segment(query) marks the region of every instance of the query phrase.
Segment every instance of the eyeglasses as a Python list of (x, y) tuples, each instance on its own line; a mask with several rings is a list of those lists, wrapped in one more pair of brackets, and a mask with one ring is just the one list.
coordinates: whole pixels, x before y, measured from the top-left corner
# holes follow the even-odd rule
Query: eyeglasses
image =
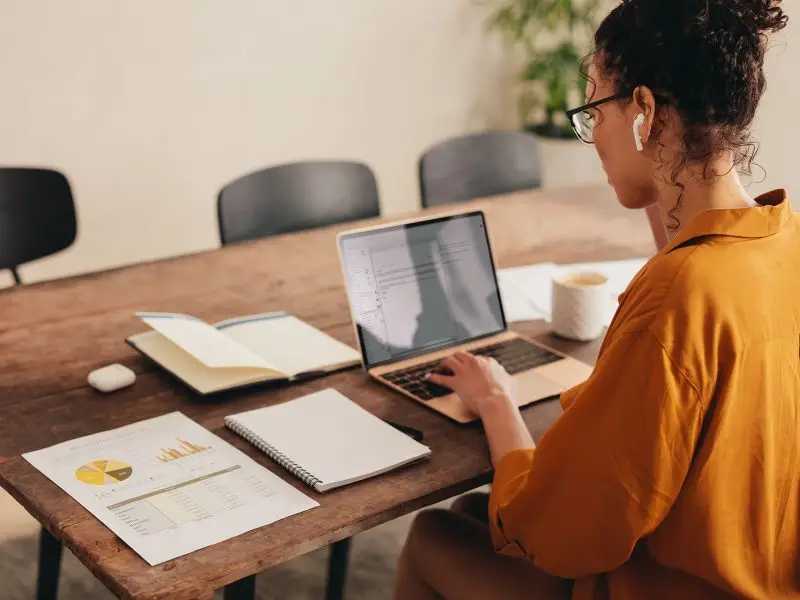
[[(574, 131), (579, 139), (586, 144), (594, 144), (594, 130), (596, 123), (595, 115), (593, 110), (602, 104), (630, 97), (633, 92), (623, 92), (579, 107), (566, 112), (567, 117)], [(654, 94), (654, 98), (658, 103), (665, 104), (669, 104), (669, 96), (660, 94)]]
[(596, 123), (596, 119), (593, 110), (602, 104), (622, 99), (631, 96), (627, 93), (621, 93), (587, 104), (571, 110), (567, 111), (566, 115), (577, 137), (585, 144), (594, 144), (594, 128)]

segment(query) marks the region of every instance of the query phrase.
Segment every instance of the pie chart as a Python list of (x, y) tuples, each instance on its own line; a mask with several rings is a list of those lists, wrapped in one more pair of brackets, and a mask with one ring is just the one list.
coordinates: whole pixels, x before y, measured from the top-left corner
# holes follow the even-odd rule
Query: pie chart
[(130, 477), (133, 471), (131, 466), (123, 462), (115, 460), (95, 460), (78, 468), (75, 473), (76, 478), (83, 483), (98, 486), (118, 484)]

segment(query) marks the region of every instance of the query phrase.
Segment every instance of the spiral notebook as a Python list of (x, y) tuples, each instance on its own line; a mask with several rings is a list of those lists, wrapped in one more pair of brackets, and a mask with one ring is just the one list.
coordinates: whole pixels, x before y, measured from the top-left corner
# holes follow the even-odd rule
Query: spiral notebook
[(324, 390), (277, 405), (225, 417), (225, 425), (251, 443), (296, 477), (317, 491), (323, 492), (381, 474), (428, 457), (431, 450), (387, 424), (332, 388)]

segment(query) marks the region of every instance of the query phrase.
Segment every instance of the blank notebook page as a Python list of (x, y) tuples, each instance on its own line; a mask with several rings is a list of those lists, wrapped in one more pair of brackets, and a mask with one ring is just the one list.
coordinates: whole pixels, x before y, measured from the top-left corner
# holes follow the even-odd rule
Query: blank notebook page
[(225, 334), (272, 364), (283, 373), (290, 376), (307, 371), (322, 369), (344, 363), (358, 363), (361, 357), (359, 352), (299, 319), (289, 315), (267, 315), (262, 319), (252, 318), (243, 320), (239, 323), (231, 322), (223, 328)]
[(282, 404), (234, 415), (225, 419), (241, 425), (322, 482), (323, 488), (327, 489), (376, 475), (428, 456), (431, 450), (387, 424), (333, 389), (329, 388)]

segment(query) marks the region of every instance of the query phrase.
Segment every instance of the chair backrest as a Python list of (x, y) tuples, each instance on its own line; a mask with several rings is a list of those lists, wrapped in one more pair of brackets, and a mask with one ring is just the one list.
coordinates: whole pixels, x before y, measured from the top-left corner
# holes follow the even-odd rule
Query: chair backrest
[(293, 163), (271, 167), (242, 177), (229, 184), (220, 191), (218, 201), (220, 237), (223, 245), (274, 235), (377, 216), (380, 214), (378, 189), (376, 179), (370, 168), (361, 163), (340, 161), (316, 161)]
[(533, 134), (519, 131), (496, 132), (472, 134), (444, 141), (427, 150), (418, 163), (422, 206), (428, 207), (482, 197), (541, 187), (541, 173), (538, 137)]
[(66, 177), (57, 171), (32, 168), (0, 168), (0, 269), (11, 269), (16, 282), (20, 283), (16, 268), (20, 265), (58, 252), (72, 245), (77, 235), (77, 221), (72, 193)]

